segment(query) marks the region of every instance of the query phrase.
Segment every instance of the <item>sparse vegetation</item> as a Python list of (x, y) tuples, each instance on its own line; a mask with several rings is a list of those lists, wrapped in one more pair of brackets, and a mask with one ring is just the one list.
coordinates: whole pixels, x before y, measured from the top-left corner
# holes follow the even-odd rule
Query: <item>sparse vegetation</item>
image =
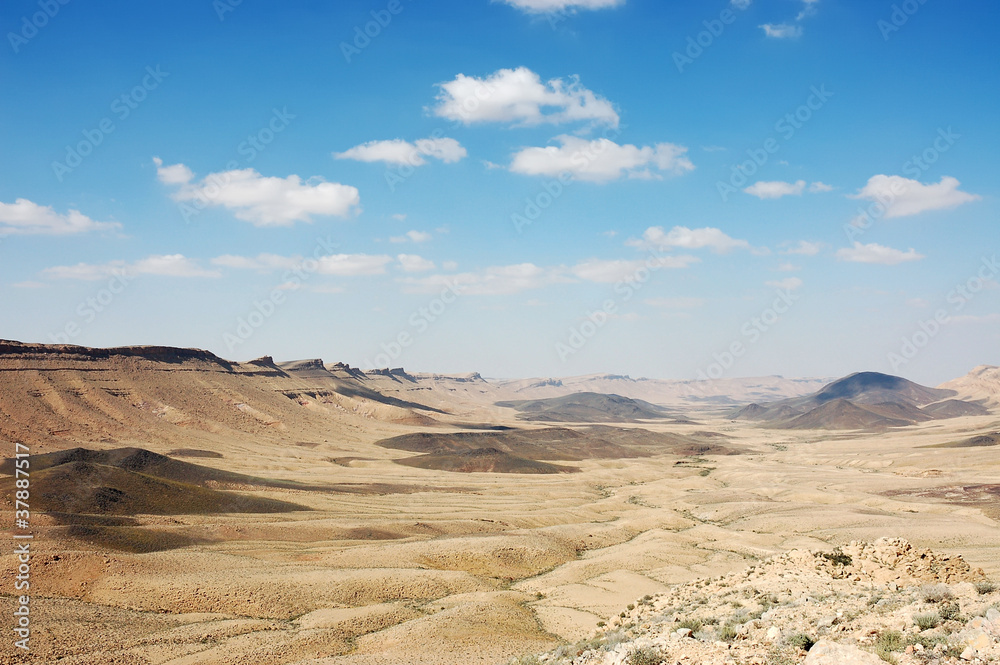
[(924, 602), (931, 603), (938, 603), (953, 599), (954, 596), (948, 586), (943, 584), (927, 585), (921, 587), (921, 596)]
[(915, 625), (922, 630), (926, 630), (937, 627), (942, 621), (941, 616), (936, 612), (917, 614), (913, 618)]
[(832, 552), (826, 552), (822, 553), (823, 558), (824, 558), (836, 565), (845, 566), (845, 567), (853, 564), (852, 557), (844, 553), (838, 549), (837, 549)]
[(678, 623), (678, 629), (690, 629), (693, 633), (699, 631), (703, 626), (703, 622), (697, 619), (687, 618)]
[(737, 636), (737, 632), (734, 626), (728, 623), (719, 628), (718, 639), (725, 642), (732, 642)]
[(981, 595), (987, 595), (993, 593), (997, 588), (995, 584), (991, 581), (985, 580), (987, 581), (980, 581), (975, 583), (975, 587), (977, 592)]
[(815, 640), (812, 637), (805, 633), (797, 633), (790, 636), (786, 641), (789, 645), (808, 651), (815, 644)]
[(898, 631), (891, 630), (881, 633), (878, 637), (875, 647), (875, 652), (877, 656), (885, 662), (896, 663), (897, 661), (892, 652), (902, 650), (904, 646), (903, 634)]
[(939, 612), (942, 619), (947, 621), (960, 619), (960, 607), (958, 603), (942, 603)]
[(651, 647), (645, 647), (631, 651), (628, 655), (626, 662), (630, 665), (661, 665), (667, 656), (659, 649)]

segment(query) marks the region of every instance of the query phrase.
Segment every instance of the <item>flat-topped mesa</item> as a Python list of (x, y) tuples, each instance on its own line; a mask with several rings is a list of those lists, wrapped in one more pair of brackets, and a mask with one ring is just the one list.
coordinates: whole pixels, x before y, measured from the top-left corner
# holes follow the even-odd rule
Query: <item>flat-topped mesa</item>
[(396, 380), (403, 380), (415, 383), (417, 383), (417, 378), (407, 373), (402, 367), (398, 368), (388, 368), (374, 369), (365, 371), (365, 374), (369, 376), (384, 376)]
[(68, 361), (85, 362), (118, 358), (132, 358), (143, 359), (159, 363), (178, 364), (191, 361), (200, 361), (229, 370), (233, 370), (233, 363), (219, 357), (207, 350), (192, 348), (183, 348), (163, 346), (133, 346), (102, 348), (94, 348), (76, 345), (24, 343), (10, 340), (0, 340), (0, 362), (10, 360), (53, 361)]
[(329, 364), (326, 365), (326, 369), (331, 373), (339, 378), (351, 378), (359, 380), (365, 380), (368, 378), (362, 370), (352, 367), (348, 364), (340, 362)]

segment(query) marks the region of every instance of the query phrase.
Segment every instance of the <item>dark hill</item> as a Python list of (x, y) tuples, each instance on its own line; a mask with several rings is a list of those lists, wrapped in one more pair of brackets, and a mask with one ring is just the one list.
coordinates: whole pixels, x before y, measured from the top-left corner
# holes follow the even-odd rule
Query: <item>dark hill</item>
[[(196, 485), (168, 480), (111, 466), (76, 460), (41, 470), (33, 469), (32, 480), (31, 506), (34, 510), (103, 515), (242, 513), (267, 513), (286, 512), (309, 509), (292, 503), (205, 488)], [(5, 496), (13, 497), (14, 478), (2, 480)]]
[[(161, 479), (201, 486), (211, 483), (223, 485), (246, 485), (292, 489), (317, 489), (296, 482), (275, 480), (254, 477), (181, 461), (140, 448), (124, 448), (108, 450), (93, 450), (82, 448), (73, 449), (31, 456), (31, 471), (35, 472), (73, 462), (80, 462), (112, 467), (156, 477)], [(14, 462), (11, 458), (0, 461), (0, 474), (14, 474)]]
[(967, 416), (975, 416), (990, 415), (990, 411), (986, 408), (979, 404), (972, 402), (950, 399), (922, 407), (922, 411), (931, 415), (935, 418), (949, 418)]
[(518, 457), (494, 448), (483, 448), (468, 451), (427, 454), (395, 461), (396, 463), (417, 468), (467, 473), (482, 472), (526, 474), (550, 474), (579, 472), (577, 468), (557, 465)]
[(583, 392), (554, 398), (496, 402), (497, 406), (513, 408), (518, 411), (520, 419), (541, 422), (584, 422), (588, 423), (607, 422), (635, 422), (641, 420), (670, 418), (671, 414), (664, 409), (651, 403), (617, 395), (588, 392)]
[(919, 406), (937, 401), (955, 395), (954, 391), (929, 388), (920, 385), (903, 378), (875, 372), (859, 372), (840, 379), (826, 386), (810, 397), (819, 404), (838, 399), (846, 399), (856, 404), (874, 404), (890, 402), (910, 403)]
[(894, 419), (857, 406), (845, 399), (837, 399), (828, 402), (788, 421), (775, 425), (784, 429), (881, 429), (892, 427), (904, 426), (912, 424), (904, 420)]
[(964, 440), (934, 445), (927, 447), (942, 448), (959, 448), (982, 447), (987, 447), (1000, 445), (1000, 432), (993, 432), (988, 434), (974, 436)]

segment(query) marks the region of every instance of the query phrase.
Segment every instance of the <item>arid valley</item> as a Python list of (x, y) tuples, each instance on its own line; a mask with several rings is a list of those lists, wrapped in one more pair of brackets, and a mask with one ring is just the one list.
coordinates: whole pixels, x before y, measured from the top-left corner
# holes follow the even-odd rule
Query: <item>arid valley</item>
[[(889, 537), (962, 558), (989, 578), (1000, 579), (1000, 464), (998, 460), (1000, 369), (984, 366), (935, 390), (873, 372), (835, 379), (723, 379), (705, 382), (669, 382), (605, 375), (559, 380), (487, 380), (478, 375), (450, 376), (361, 370), (321, 361), (231, 363), (204, 351), (158, 347), (107, 349), (0, 342), (0, 435), (8, 458), (17, 442), (30, 449), (32, 530), (31, 594), (33, 662), (77, 664), (494, 664), (580, 640), (617, 621), (638, 602), (695, 580), (725, 575), (796, 548), (818, 550)], [(13, 535), (13, 460), (0, 467), (6, 536)], [(7, 550), (0, 559), (5, 577), (17, 574), (18, 558)], [(9, 615), (16, 597), (4, 588), (2, 613)], [(5, 642), (1, 663), (21, 662)]]

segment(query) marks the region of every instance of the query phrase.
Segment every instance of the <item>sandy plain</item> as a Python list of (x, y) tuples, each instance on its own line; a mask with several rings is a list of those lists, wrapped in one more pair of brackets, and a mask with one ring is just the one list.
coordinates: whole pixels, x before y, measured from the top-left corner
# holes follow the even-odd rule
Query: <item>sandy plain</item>
[[(6, 638), (0, 646), (0, 662), (185, 665), (238, 663), (323, 665), (492, 664), (586, 636), (638, 598), (696, 578), (743, 569), (749, 562), (796, 547), (823, 547), (893, 535), (941, 552), (959, 553), (994, 579), (1000, 578), (1000, 499), (992, 490), (1000, 473), (998, 447), (942, 448), (930, 447), (998, 429), (1000, 417), (980, 416), (934, 421), (878, 433), (767, 429), (684, 404), (689, 423), (651, 422), (607, 425), (689, 435), (708, 431), (739, 455), (675, 455), (573, 461), (581, 472), (552, 474), (460, 473), (404, 466), (393, 461), (413, 454), (374, 445), (385, 438), (413, 432), (453, 432), (467, 425), (537, 427), (492, 404), (506, 395), (475, 380), (435, 378), (403, 383), (372, 379), (371, 388), (396, 399), (418, 401), (441, 411), (416, 410), (317, 387), (330, 379), (274, 373), (267, 366), (214, 369), (211, 361), (185, 359), (165, 368), (161, 361), (8, 357), (0, 388), (5, 439), (29, 441), (36, 453), (81, 446), (104, 449), (136, 446), (164, 455), (183, 447), (222, 456), (182, 458), (200, 465), (254, 476), (334, 487), (325, 491), (244, 486), (242, 493), (301, 504), (309, 510), (270, 514), (135, 515), (136, 523), (156, 532), (185, 536), (192, 545), (141, 554), (112, 549), (72, 535), (72, 530), (46, 514), (36, 514), (32, 572), (32, 651), (27, 661)], [(17, 563), (9, 549), (0, 556), (0, 577), (11, 580)], [(0, 615), (10, 616), (14, 592), (2, 589)], [(118, 393), (94, 393), (95, 382), (114, 380)], [(12, 525), (11, 506), (4, 506), (4, 526)], [(170, 387), (169, 372), (188, 372)]]

